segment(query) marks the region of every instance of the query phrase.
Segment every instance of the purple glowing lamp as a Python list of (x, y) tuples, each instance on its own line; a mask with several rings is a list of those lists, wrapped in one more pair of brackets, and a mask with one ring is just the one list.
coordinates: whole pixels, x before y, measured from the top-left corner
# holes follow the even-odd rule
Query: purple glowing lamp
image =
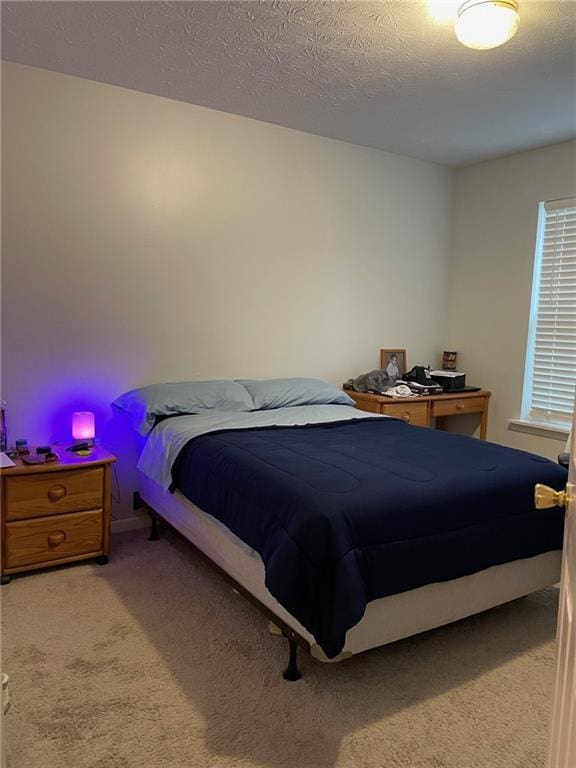
[(72, 435), (75, 440), (88, 441), (93, 441), (95, 434), (95, 420), (93, 412), (84, 411), (82, 412), (74, 412), (72, 418)]

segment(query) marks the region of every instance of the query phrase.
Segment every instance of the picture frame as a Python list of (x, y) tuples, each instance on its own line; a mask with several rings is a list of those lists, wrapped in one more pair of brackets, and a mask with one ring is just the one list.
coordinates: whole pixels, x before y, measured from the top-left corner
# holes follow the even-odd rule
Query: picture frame
[(380, 349), (380, 368), (385, 371), (386, 371), (390, 378), (396, 380), (401, 379), (408, 370), (406, 349)]

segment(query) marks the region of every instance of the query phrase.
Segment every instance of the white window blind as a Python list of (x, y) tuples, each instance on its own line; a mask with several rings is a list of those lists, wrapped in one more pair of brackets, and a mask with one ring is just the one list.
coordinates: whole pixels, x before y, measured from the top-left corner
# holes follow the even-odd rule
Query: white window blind
[(526, 364), (523, 410), (523, 416), (535, 422), (565, 424), (571, 421), (574, 404), (576, 377), (576, 197), (542, 203), (540, 209), (535, 263), (530, 328)]

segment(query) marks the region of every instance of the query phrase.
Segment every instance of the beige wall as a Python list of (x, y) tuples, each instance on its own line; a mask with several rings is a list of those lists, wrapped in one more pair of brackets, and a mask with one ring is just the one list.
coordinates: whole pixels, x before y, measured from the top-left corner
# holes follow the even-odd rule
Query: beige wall
[(459, 366), (468, 373), (468, 379), (493, 391), (488, 437), (497, 442), (553, 457), (561, 450), (565, 436), (554, 439), (509, 430), (508, 420), (520, 417), (526, 343), (528, 328), (538, 209), (538, 202), (574, 195), (576, 191), (576, 142), (572, 141), (459, 169), (455, 175), (450, 310), (447, 340), (450, 346), (459, 351)]
[(68, 435), (69, 414), (80, 407), (96, 411), (101, 436), (122, 454), (123, 489), (129, 490), (130, 459), (110, 427), (108, 402), (126, 389), (156, 381), (191, 378), (302, 375), (319, 376), (337, 383), (377, 365), (380, 346), (407, 347), (410, 362), (436, 362), (445, 337), (451, 173), (446, 168), (137, 92), (18, 65), (3, 64), (3, 395), (8, 401), (10, 436), (45, 441)]

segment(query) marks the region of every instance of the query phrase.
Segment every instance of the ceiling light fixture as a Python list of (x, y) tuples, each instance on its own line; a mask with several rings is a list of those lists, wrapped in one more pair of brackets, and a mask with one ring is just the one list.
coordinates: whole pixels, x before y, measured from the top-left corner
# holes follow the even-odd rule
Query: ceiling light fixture
[(519, 26), (518, 0), (467, 0), (460, 5), (454, 30), (457, 38), (463, 45), (476, 50), (484, 50), (494, 48), (503, 44), (513, 37)]

